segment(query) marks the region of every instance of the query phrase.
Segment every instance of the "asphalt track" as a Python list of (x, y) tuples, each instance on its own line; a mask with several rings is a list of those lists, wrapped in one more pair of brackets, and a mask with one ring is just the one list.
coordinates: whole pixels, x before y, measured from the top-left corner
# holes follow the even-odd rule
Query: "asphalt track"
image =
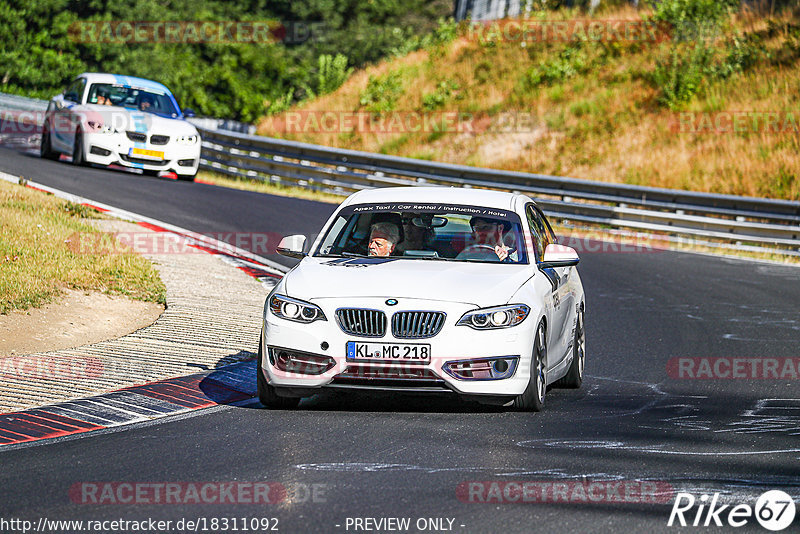
[[(582, 390), (549, 390), (545, 412), (535, 414), (506, 412), (445, 399), (326, 394), (304, 401), (298, 411), (266, 411), (255, 401), (207, 409), (146, 424), (8, 450), (0, 449), (0, 519), (147, 520), (205, 519), (207, 528), (213, 518), (278, 518), (279, 532), (375, 532), (356, 528), (355, 518), (410, 518), (413, 533), (420, 518), (446, 518), (440, 531), (469, 532), (623, 532), (670, 532), (680, 527), (666, 527), (676, 493), (719, 495), (720, 503), (753, 505), (762, 492), (780, 488), (800, 503), (800, 380), (783, 373), (783, 379), (677, 379), (669, 362), (674, 358), (711, 357), (773, 359), (800, 357), (800, 269), (675, 252), (625, 253), (583, 253), (580, 268), (587, 296), (588, 375)], [(81, 169), (0, 148), (0, 170), (199, 232), (238, 232), (314, 233), (333, 210), (331, 205), (95, 169)], [(275, 504), (145, 504), (87, 504), (69, 490), (81, 482), (204, 483), (208, 481), (275, 482), (287, 488), (288, 496)], [(469, 482), (538, 482), (538, 488), (552, 488), (551, 483), (570, 482), (570, 502), (472, 502), (490, 494), (462, 492)], [(601, 500), (585, 502), (572, 490), (593, 481), (614, 481)], [(619, 496), (643, 486), (660, 488), (641, 502), (621, 502)], [(765, 531), (752, 517), (740, 531)], [(728, 525), (708, 531), (731, 531)], [(787, 531), (798, 531), (799, 519)], [(693, 521), (697, 507), (685, 519)]]

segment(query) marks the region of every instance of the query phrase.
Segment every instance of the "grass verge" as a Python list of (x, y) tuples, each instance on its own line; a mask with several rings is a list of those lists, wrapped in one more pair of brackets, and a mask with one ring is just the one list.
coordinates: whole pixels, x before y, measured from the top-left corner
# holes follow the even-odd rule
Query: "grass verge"
[(0, 181), (0, 307), (0, 314), (41, 306), (51, 301), (60, 294), (63, 288), (98, 291), (113, 295), (122, 295), (135, 299), (166, 304), (166, 289), (156, 270), (148, 260), (136, 254), (111, 254), (79, 253), (70, 249), (70, 243), (81, 233), (97, 234), (101, 233), (83, 220), (104, 217), (95, 210), (20, 186)]

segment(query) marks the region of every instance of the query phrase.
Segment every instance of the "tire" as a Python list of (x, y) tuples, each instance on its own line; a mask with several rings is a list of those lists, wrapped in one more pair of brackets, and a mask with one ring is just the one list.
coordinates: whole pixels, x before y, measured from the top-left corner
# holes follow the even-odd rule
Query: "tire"
[(75, 138), (72, 156), (72, 164), (79, 166), (85, 166), (86, 162), (84, 157), (83, 144), (83, 140), (81, 130), (76, 130)]
[(523, 393), (514, 398), (513, 405), (514, 408), (521, 411), (530, 411), (537, 412), (543, 410), (546, 391), (546, 331), (544, 323), (540, 323), (537, 330), (533, 351), (531, 366), (531, 375), (528, 385)]
[(583, 307), (578, 312), (578, 316), (575, 331), (575, 337), (573, 345), (573, 359), (567, 374), (554, 384), (555, 387), (576, 389), (581, 387), (583, 379), (585, 364), (585, 339), (584, 316)]
[(257, 388), (259, 400), (264, 407), (271, 409), (292, 409), (297, 407), (301, 399), (298, 397), (282, 397), (277, 395), (274, 388), (266, 382), (262, 371), (263, 353), (263, 330), (259, 340), (258, 359), (258, 363), (256, 371), (257, 377)]
[(50, 137), (49, 125), (45, 124), (43, 128), (42, 134), (42, 138), (40, 146), (40, 155), (42, 159), (57, 160), (59, 159), (60, 154), (54, 151), (52, 148)]

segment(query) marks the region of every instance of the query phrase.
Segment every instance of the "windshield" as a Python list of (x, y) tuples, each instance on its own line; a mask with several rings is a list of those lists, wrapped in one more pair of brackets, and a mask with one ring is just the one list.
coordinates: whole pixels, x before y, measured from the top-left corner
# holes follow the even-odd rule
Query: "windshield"
[(430, 260), (464, 262), (482, 262), (528, 264), (519, 216), (510, 211), (474, 206), (434, 204), (361, 204), (348, 207), (339, 212), (315, 252), (314, 257), (380, 256), (413, 260)]
[(114, 84), (92, 84), (89, 93), (87, 103), (122, 107), (174, 118), (179, 116), (179, 112), (169, 94), (156, 92), (139, 88)]

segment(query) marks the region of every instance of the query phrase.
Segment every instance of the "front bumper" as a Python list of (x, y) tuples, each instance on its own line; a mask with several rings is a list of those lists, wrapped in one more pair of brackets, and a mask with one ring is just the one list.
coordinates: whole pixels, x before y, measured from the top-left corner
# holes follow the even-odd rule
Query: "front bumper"
[[(261, 371), (271, 386), (298, 391), (326, 387), (422, 392), (454, 392), (461, 395), (513, 396), (521, 394), (529, 383), (532, 349), (535, 336), (535, 317), (528, 316), (522, 323), (510, 328), (482, 331), (455, 324), (463, 315), (477, 307), (468, 304), (421, 300), (403, 299), (401, 306), (386, 306), (384, 297), (360, 299), (318, 299), (313, 302), (323, 310), (328, 320), (303, 324), (276, 317), (266, 307), (263, 324), (263, 343), (265, 354)], [(393, 337), (390, 326), (383, 337), (364, 338), (345, 333), (340, 327), (335, 316), (335, 310), (342, 307), (382, 310), (389, 319), (394, 312), (408, 310), (442, 311), (447, 314), (444, 325), (436, 336), (423, 339), (402, 339)], [(377, 343), (430, 344), (431, 359), (429, 363), (386, 360), (369, 362), (348, 360), (345, 347), (349, 341)], [(503, 379), (460, 379), (443, 370), (447, 362), (489, 358), (491, 357), (517, 357), (517, 365), (512, 375)], [(274, 356), (281, 349), (331, 359), (332, 367), (321, 374), (313, 375), (279, 368)]]
[[(114, 133), (110, 134), (96, 133), (84, 133), (85, 161), (105, 166), (114, 164), (126, 167), (152, 171), (171, 171), (181, 175), (196, 175), (199, 165), (201, 146), (199, 139), (196, 144), (188, 145), (180, 144), (172, 138), (165, 144), (154, 144), (148, 141), (143, 143), (131, 141), (125, 133)], [(133, 149), (140, 149), (162, 153), (157, 156), (152, 156), (133, 154)], [(153, 132), (147, 136), (152, 137)]]

